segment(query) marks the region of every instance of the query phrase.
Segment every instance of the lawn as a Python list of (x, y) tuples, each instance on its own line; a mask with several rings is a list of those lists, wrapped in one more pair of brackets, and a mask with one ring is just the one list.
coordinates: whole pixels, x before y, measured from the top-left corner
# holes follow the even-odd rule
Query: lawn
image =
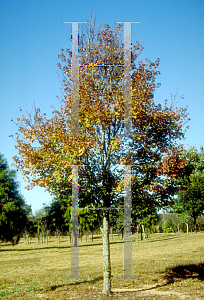
[(121, 277), (123, 273), (123, 242), (121, 238), (116, 235), (110, 236), (111, 246), (112, 281), (112, 292), (110, 296), (106, 296), (101, 293), (103, 284), (102, 271), (102, 253), (103, 249), (101, 236), (95, 236), (93, 241), (84, 237), (82, 242), (79, 242), (80, 276), (87, 279), (69, 280), (62, 277), (71, 277), (71, 250), (69, 237), (63, 237), (61, 243), (54, 237), (50, 239), (50, 244), (37, 244), (37, 239), (32, 239), (31, 244), (27, 245), (25, 240), (21, 239), (18, 245), (14, 246), (10, 245), (2, 245), (0, 252), (1, 273), (0, 274), (0, 298), (5, 299), (76, 299), (78, 300), (83, 299), (153, 299), (204, 299), (204, 231), (199, 233), (179, 234), (161, 234), (157, 233), (150, 236), (147, 240), (136, 242), (136, 238), (133, 235), (132, 252), (132, 276), (138, 278), (134, 279), (117, 279), (114, 277)]

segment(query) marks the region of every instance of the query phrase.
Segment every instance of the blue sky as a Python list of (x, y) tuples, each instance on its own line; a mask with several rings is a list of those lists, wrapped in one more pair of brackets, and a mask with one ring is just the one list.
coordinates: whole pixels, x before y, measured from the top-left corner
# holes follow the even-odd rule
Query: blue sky
[[(1, 114), (0, 121), (0, 151), (7, 158), (10, 168), (12, 163), (12, 157), (18, 153), (14, 147), (16, 142), (8, 136), (18, 131), (11, 119), (21, 117), (19, 107), (30, 112), (35, 101), (35, 107), (40, 107), (42, 112), (51, 113), (50, 106), (60, 107), (56, 95), (60, 95), (60, 83), (57, 72), (58, 55), (61, 48), (70, 48), (71, 25), (61, 23), (65, 21), (84, 21), (89, 18), (91, 10), (96, 13), (96, 24), (103, 22), (113, 27), (115, 21), (140, 21), (140, 24), (132, 24), (132, 43), (136, 40), (142, 41), (146, 47), (138, 60), (147, 58), (153, 60), (160, 58), (160, 69), (161, 74), (158, 79), (162, 86), (155, 92), (155, 103), (162, 103), (166, 98), (170, 100), (170, 95), (178, 88), (178, 96), (184, 95), (184, 99), (179, 102), (179, 106), (189, 106), (188, 111), (191, 119), (184, 143), (187, 147), (193, 145), (197, 147), (204, 144), (204, 123), (203, 119), (204, 107), (204, 86), (203, 82), (204, 58), (204, 2), (200, 0), (171, 1), (165, 0), (126, 0), (80, 1), (58, 0), (39, 0), (33, 1), (14, 0), (0, 1), (0, 66), (1, 70), (0, 93), (0, 110)], [(42, 207), (42, 203), (48, 203), (53, 198), (41, 188), (36, 187), (31, 191), (24, 190), (26, 184), (19, 171), (17, 177), (20, 184), (20, 190), (27, 203), (32, 205), (33, 211)]]

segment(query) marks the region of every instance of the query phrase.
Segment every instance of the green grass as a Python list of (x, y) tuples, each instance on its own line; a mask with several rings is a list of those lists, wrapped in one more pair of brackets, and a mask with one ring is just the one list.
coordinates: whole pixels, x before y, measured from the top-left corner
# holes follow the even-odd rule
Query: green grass
[[(37, 244), (37, 239), (33, 239), (31, 245), (27, 245), (22, 238), (17, 246), (7, 245), (2, 245), (0, 252), (0, 263), (1, 267), (0, 280), (0, 298), (5, 299), (98, 299), (148, 299), (203, 299), (204, 295), (204, 232), (199, 233), (182, 234), (153, 234), (146, 240), (136, 243), (136, 239), (133, 235), (132, 254), (132, 277), (140, 277), (140, 279), (117, 280), (115, 277), (122, 277), (123, 273), (123, 240), (115, 234), (113, 240), (110, 236), (111, 248), (112, 286), (113, 292), (110, 297), (101, 294), (103, 283), (102, 273), (103, 269), (102, 259), (103, 255), (102, 239), (101, 236), (95, 236), (94, 241), (84, 239), (79, 244), (80, 272), (80, 277), (87, 277), (87, 279), (71, 280), (66, 280), (61, 278), (71, 276), (71, 250), (69, 238), (64, 237), (61, 244), (58, 244), (56, 238), (52, 238), (50, 244)], [(130, 289), (125, 291), (122, 289)], [(135, 291), (128, 291), (131, 289)]]

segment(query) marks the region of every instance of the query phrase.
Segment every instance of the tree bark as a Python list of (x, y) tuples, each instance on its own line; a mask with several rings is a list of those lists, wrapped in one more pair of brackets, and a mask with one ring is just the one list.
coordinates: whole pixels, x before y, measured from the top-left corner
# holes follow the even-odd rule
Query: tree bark
[(194, 222), (194, 232), (197, 233), (197, 226), (196, 221), (197, 217), (195, 216), (193, 216)]
[(107, 210), (103, 211), (103, 228), (101, 228), (103, 240), (103, 294), (105, 294), (107, 295), (111, 293), (111, 270), (110, 253), (109, 234), (109, 211), (105, 211)]
[(144, 225), (142, 225), (141, 224), (143, 233), (144, 239), (145, 240), (146, 240), (145, 231)]
[(137, 242), (138, 244), (139, 236), (139, 226), (137, 224)]
[(188, 230), (189, 232), (188, 226), (189, 228), (188, 223), (189, 222), (186, 222), (187, 230), (187, 236), (188, 234)]
[(141, 236), (141, 240), (142, 242), (143, 238), (142, 226), (140, 226), (140, 232)]

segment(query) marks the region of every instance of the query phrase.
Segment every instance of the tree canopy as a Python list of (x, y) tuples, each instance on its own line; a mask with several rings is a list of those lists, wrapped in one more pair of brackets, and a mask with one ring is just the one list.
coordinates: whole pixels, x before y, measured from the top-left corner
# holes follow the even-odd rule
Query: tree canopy
[(183, 156), (188, 163), (185, 168), (183, 172), (177, 179), (178, 194), (178, 198), (174, 206), (174, 211), (181, 213), (186, 214), (192, 217), (194, 221), (194, 230), (197, 231), (196, 223), (197, 217), (204, 214), (204, 149), (202, 146), (200, 149), (200, 153), (196, 148), (192, 147), (188, 150), (184, 150)]
[(2, 154), (0, 154), (0, 240), (5, 240), (7, 241), (12, 240), (13, 236), (18, 236), (17, 241), (19, 240), (19, 232), (24, 228), (28, 221), (28, 217), (31, 212), (31, 208), (27, 205), (24, 199), (20, 194), (17, 182), (15, 176), (16, 175), (14, 170), (9, 170), (9, 168), (6, 160)]
[(65, 55), (63, 48), (59, 57), (64, 65), (58, 64), (63, 73), (64, 97), (61, 102), (60, 110), (53, 110), (53, 117), (49, 119), (41, 113), (39, 108), (35, 109), (34, 117), (30, 113), (27, 118), (23, 115), (18, 120), (17, 149), (20, 155), (14, 157), (16, 165), (22, 170), (25, 177), (30, 183), (27, 188), (31, 188), (35, 185), (42, 186), (52, 192), (57, 190), (64, 191), (71, 189), (71, 165), (85, 165), (89, 167), (84, 168), (83, 177), (91, 171), (91, 163), (95, 169), (94, 175), (117, 164), (127, 164), (138, 165), (138, 169), (156, 166), (164, 153), (173, 153), (175, 146), (175, 141), (184, 137), (183, 126), (186, 122), (187, 113), (185, 108), (177, 108), (174, 101), (168, 106), (167, 100), (163, 106), (154, 104), (153, 97), (157, 85), (155, 81), (158, 74), (159, 59), (154, 62), (148, 60), (144, 63), (140, 61), (136, 67), (135, 60), (143, 48), (138, 41), (132, 50), (132, 113), (133, 135), (127, 139), (123, 133), (124, 125), (123, 70), (121, 66), (124, 62), (123, 44), (120, 39), (121, 25), (117, 25), (113, 32), (106, 23), (103, 30), (99, 30), (98, 35), (91, 35), (87, 42), (84, 33), (80, 35), (79, 44), (79, 90), (80, 94), (79, 105), (79, 122), (81, 136), (71, 136), (71, 101), (70, 97), (71, 89), (71, 52), (68, 48)]

